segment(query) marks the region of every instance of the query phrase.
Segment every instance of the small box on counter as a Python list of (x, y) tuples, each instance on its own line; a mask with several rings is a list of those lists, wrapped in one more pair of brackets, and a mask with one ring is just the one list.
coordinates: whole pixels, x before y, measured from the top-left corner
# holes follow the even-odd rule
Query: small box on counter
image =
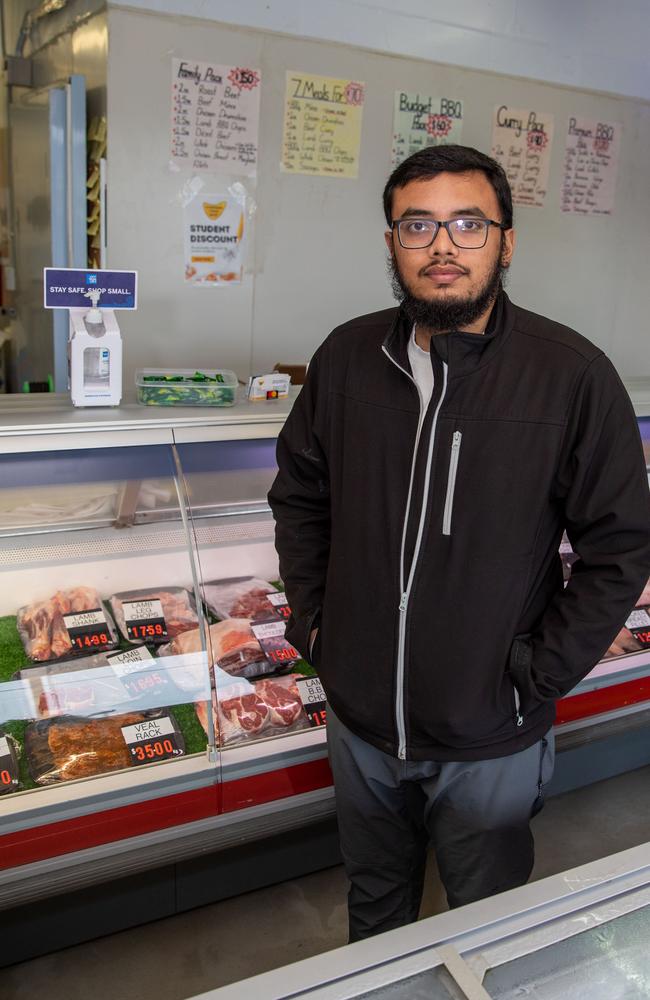
[(143, 369), (137, 371), (135, 377), (138, 402), (145, 405), (218, 406), (230, 406), (235, 404), (238, 382), (236, 374), (229, 370), (155, 369)]
[(274, 366), (274, 372), (281, 373), (289, 375), (293, 385), (303, 385), (306, 379), (308, 365), (306, 362), (300, 363), (289, 363), (277, 362)]
[(291, 379), (289, 375), (275, 372), (263, 375), (251, 376), (248, 383), (248, 399), (251, 401), (261, 401), (283, 399), (288, 398), (289, 390)]

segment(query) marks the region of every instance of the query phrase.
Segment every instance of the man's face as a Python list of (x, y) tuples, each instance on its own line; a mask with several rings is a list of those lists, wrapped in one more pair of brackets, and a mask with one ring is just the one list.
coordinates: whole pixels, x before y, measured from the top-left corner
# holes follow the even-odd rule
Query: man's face
[[(485, 247), (478, 249), (462, 249), (455, 246), (445, 228), (440, 228), (432, 245), (423, 249), (405, 249), (400, 245), (396, 230), (386, 232), (385, 237), (391, 257), (395, 283), (406, 308), (416, 322), (437, 333), (451, 329), (462, 329), (477, 332), (483, 332), (499, 287), (501, 270), (509, 266), (514, 249), (514, 231), (490, 226)], [(497, 196), (485, 174), (480, 171), (471, 171), (464, 173), (441, 173), (430, 179), (413, 181), (393, 192), (392, 220), (408, 217), (446, 221), (458, 218), (481, 218), (502, 221)]]

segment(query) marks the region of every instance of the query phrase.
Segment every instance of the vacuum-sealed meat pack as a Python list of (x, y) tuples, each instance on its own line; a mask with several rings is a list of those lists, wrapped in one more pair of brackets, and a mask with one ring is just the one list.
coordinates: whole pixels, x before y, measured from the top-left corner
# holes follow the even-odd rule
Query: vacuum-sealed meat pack
[(39, 662), (115, 648), (117, 644), (117, 634), (112, 620), (97, 591), (91, 587), (80, 586), (72, 589), (58, 591), (50, 598), (22, 607), (17, 614), (17, 627), (27, 655), (30, 659)]
[(180, 587), (150, 588), (117, 593), (110, 598), (110, 604), (117, 624), (123, 637), (128, 641), (135, 644), (145, 642), (158, 644), (168, 642), (184, 632), (197, 628), (199, 623), (195, 603), (188, 590)]
[(274, 613), (274, 606), (267, 595), (278, 593), (277, 588), (263, 579), (251, 577), (240, 577), (208, 582), (204, 585), (203, 594), (205, 602), (218, 619), (255, 619), (272, 617)]
[[(232, 678), (225, 680), (217, 675), (217, 687), (212, 696), (212, 706), (218, 743), (223, 747), (290, 733), (310, 727), (294, 675), (264, 679), (253, 683), (240, 679), (233, 682)], [(207, 734), (208, 730), (208, 702), (202, 702), (195, 705), (198, 718)]]
[[(250, 621), (246, 619), (228, 619), (209, 626), (209, 642), (213, 664), (231, 674), (241, 677), (258, 677), (275, 669), (270, 666), (262, 648), (252, 631)], [(202, 649), (200, 631), (196, 629), (182, 634), (166, 647), (161, 648), (161, 655), (175, 655), (198, 652)]]
[[(182, 735), (174, 718), (168, 710), (153, 712), (132, 712), (101, 719), (93, 719), (64, 716), (31, 723), (25, 730), (25, 749), (31, 775), (36, 784), (45, 785), (103, 774), (155, 760), (184, 754), (184, 744)], [(152, 748), (151, 753), (145, 752), (148, 747)], [(160, 754), (156, 748), (160, 742)]]

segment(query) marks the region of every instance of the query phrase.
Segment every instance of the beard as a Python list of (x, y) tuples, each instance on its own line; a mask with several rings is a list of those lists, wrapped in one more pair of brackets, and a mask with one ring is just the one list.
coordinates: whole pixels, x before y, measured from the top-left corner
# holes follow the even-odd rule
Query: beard
[(497, 258), (482, 287), (471, 297), (448, 297), (444, 299), (433, 301), (416, 297), (407, 285), (399, 271), (394, 254), (390, 253), (387, 263), (393, 294), (404, 310), (410, 321), (434, 334), (444, 333), (461, 329), (470, 325), (480, 318), (492, 305), (504, 283), (507, 269), (501, 262), (501, 253)]

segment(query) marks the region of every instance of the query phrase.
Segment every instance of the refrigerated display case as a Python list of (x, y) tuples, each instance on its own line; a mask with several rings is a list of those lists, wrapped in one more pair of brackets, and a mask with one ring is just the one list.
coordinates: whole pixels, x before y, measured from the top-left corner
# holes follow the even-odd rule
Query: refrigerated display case
[(196, 996), (192, 1000), (248, 1000), (252, 995), (277, 1000), (288, 997), (321, 1000), (510, 1000), (527, 996), (536, 1000), (560, 1000), (569, 993), (576, 1000), (643, 1000), (650, 995), (650, 960), (647, 943), (650, 926), (650, 844), (644, 845), (502, 894), (319, 956)]
[[(325, 743), (324, 696), (312, 669), (282, 639), (282, 619), (286, 613), (266, 496), (275, 472), (275, 440), (293, 400), (211, 409), (123, 406), (117, 409), (72, 410), (64, 397), (42, 401), (8, 400), (0, 409), (0, 902), (1, 926), (14, 928), (11, 961), (39, 953), (33, 940), (24, 952), (15, 909), (121, 880), (168, 867), (172, 884), (179, 879), (179, 864), (291, 835), (300, 838), (334, 820), (334, 801)], [(650, 762), (650, 648), (604, 660), (558, 707), (556, 790), (563, 790)], [(335, 836), (298, 862), (299, 849), (279, 851), (277, 865), (247, 865), (244, 881), (229, 873), (195, 879), (182, 909), (242, 890), (336, 862)], [(149, 903), (141, 921), (173, 912), (182, 894), (175, 889), (162, 912)], [(644, 437), (650, 441), (650, 419), (641, 418)]]

